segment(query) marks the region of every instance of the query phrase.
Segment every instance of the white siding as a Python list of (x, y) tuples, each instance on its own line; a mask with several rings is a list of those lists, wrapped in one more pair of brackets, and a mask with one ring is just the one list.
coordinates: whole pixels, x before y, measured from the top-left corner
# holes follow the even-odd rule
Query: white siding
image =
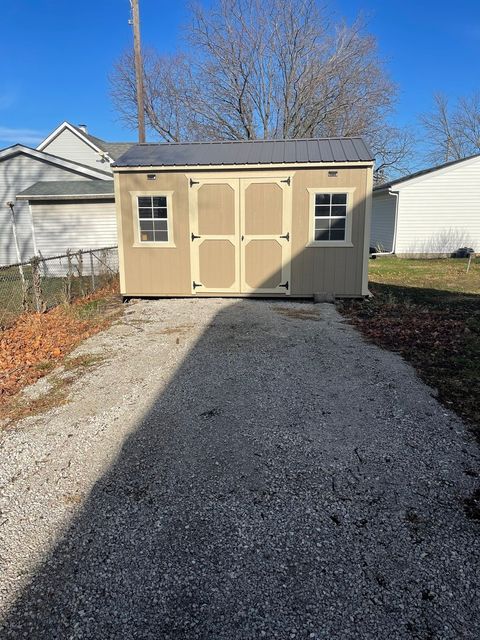
[(42, 148), (42, 151), (53, 155), (96, 168), (101, 170), (110, 172), (110, 166), (108, 162), (102, 159), (101, 155), (77, 135), (70, 130), (65, 128), (46, 146)]
[(14, 205), (17, 233), (22, 261), (32, 257), (34, 252), (32, 243), (30, 217), (28, 203), (21, 201), (15, 202), (16, 195), (37, 181), (70, 180), (80, 180), (88, 178), (71, 171), (23, 154), (20, 154), (7, 158), (0, 162), (0, 264), (7, 264), (17, 262), (12, 230), (10, 209), (5, 205), (9, 201), (14, 201)]
[(376, 248), (380, 251), (392, 251), (395, 223), (395, 219), (396, 197), (385, 193), (374, 193), (372, 203), (371, 238), (370, 245)]
[(396, 254), (448, 254), (462, 246), (472, 247), (475, 251), (480, 252), (480, 157), (472, 161), (466, 161), (448, 169), (436, 171), (421, 178), (397, 185), (399, 192), (399, 201)]
[(117, 231), (115, 202), (66, 202), (50, 204), (44, 203), (31, 203), (35, 229), (35, 235), (39, 253), (44, 257), (63, 254), (69, 249), (74, 250), (115, 246), (117, 242)]

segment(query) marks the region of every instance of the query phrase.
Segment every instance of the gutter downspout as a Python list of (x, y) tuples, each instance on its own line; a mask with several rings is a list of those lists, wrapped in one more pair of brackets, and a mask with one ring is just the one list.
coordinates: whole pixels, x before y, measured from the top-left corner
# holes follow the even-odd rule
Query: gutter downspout
[(393, 191), (389, 188), (388, 194), (395, 197), (396, 201), (395, 203), (394, 226), (394, 230), (392, 242), (392, 250), (387, 252), (379, 252), (373, 253), (370, 255), (378, 256), (393, 255), (395, 254), (397, 233), (398, 219), (398, 215), (399, 191)]

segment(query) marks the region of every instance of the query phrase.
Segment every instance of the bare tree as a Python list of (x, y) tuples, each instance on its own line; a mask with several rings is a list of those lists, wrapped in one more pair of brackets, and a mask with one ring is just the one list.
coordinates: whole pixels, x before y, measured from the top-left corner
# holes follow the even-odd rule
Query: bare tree
[(429, 149), (427, 158), (430, 162), (442, 163), (460, 159), (480, 152), (480, 94), (460, 98), (451, 109), (447, 97), (442, 94), (435, 94), (434, 99), (434, 106), (432, 112), (421, 115), (421, 120), (426, 136)]
[[(210, 9), (193, 6), (191, 23), (186, 27), (186, 52), (175, 56), (161, 56), (153, 50), (146, 52), (144, 58), (145, 82), (145, 114), (150, 129), (166, 141), (209, 139), (303, 138), (329, 136), (364, 136), (378, 157), (381, 170), (401, 169), (410, 149), (408, 136), (387, 124), (396, 100), (396, 88), (389, 78), (379, 57), (375, 39), (366, 33), (361, 18), (351, 25), (335, 22), (312, 0), (217, 0)], [(129, 125), (135, 126), (135, 88), (132, 56), (128, 52), (118, 61), (111, 79), (114, 102), (120, 114)]]

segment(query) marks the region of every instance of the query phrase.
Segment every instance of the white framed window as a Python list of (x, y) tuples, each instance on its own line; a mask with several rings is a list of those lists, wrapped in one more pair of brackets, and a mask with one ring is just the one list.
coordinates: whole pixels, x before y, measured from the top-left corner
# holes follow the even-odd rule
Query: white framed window
[(172, 210), (172, 192), (131, 192), (134, 223), (134, 246), (143, 246), (147, 245), (164, 246), (174, 246), (173, 237)]
[(340, 247), (353, 246), (351, 240), (351, 222), (352, 200), (354, 188), (337, 188), (333, 189), (309, 188), (310, 198), (310, 229), (309, 246), (319, 246)]

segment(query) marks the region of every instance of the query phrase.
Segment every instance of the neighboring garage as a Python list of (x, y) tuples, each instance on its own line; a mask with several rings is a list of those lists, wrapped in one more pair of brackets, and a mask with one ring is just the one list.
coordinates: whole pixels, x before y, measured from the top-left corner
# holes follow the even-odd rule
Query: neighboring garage
[(86, 180), (82, 181), (60, 181), (38, 182), (18, 194), (16, 200), (29, 202), (33, 224), (32, 233), (35, 255), (48, 256), (63, 254), (68, 250), (74, 250), (115, 246), (117, 242), (116, 219), (113, 180)]
[(360, 297), (368, 294), (368, 254), (373, 162), (372, 153), (360, 138), (157, 144), (135, 145), (113, 164), (118, 223), (121, 293), (126, 296), (254, 295), (277, 296), (311, 296), (315, 294), (331, 294), (341, 297)]

